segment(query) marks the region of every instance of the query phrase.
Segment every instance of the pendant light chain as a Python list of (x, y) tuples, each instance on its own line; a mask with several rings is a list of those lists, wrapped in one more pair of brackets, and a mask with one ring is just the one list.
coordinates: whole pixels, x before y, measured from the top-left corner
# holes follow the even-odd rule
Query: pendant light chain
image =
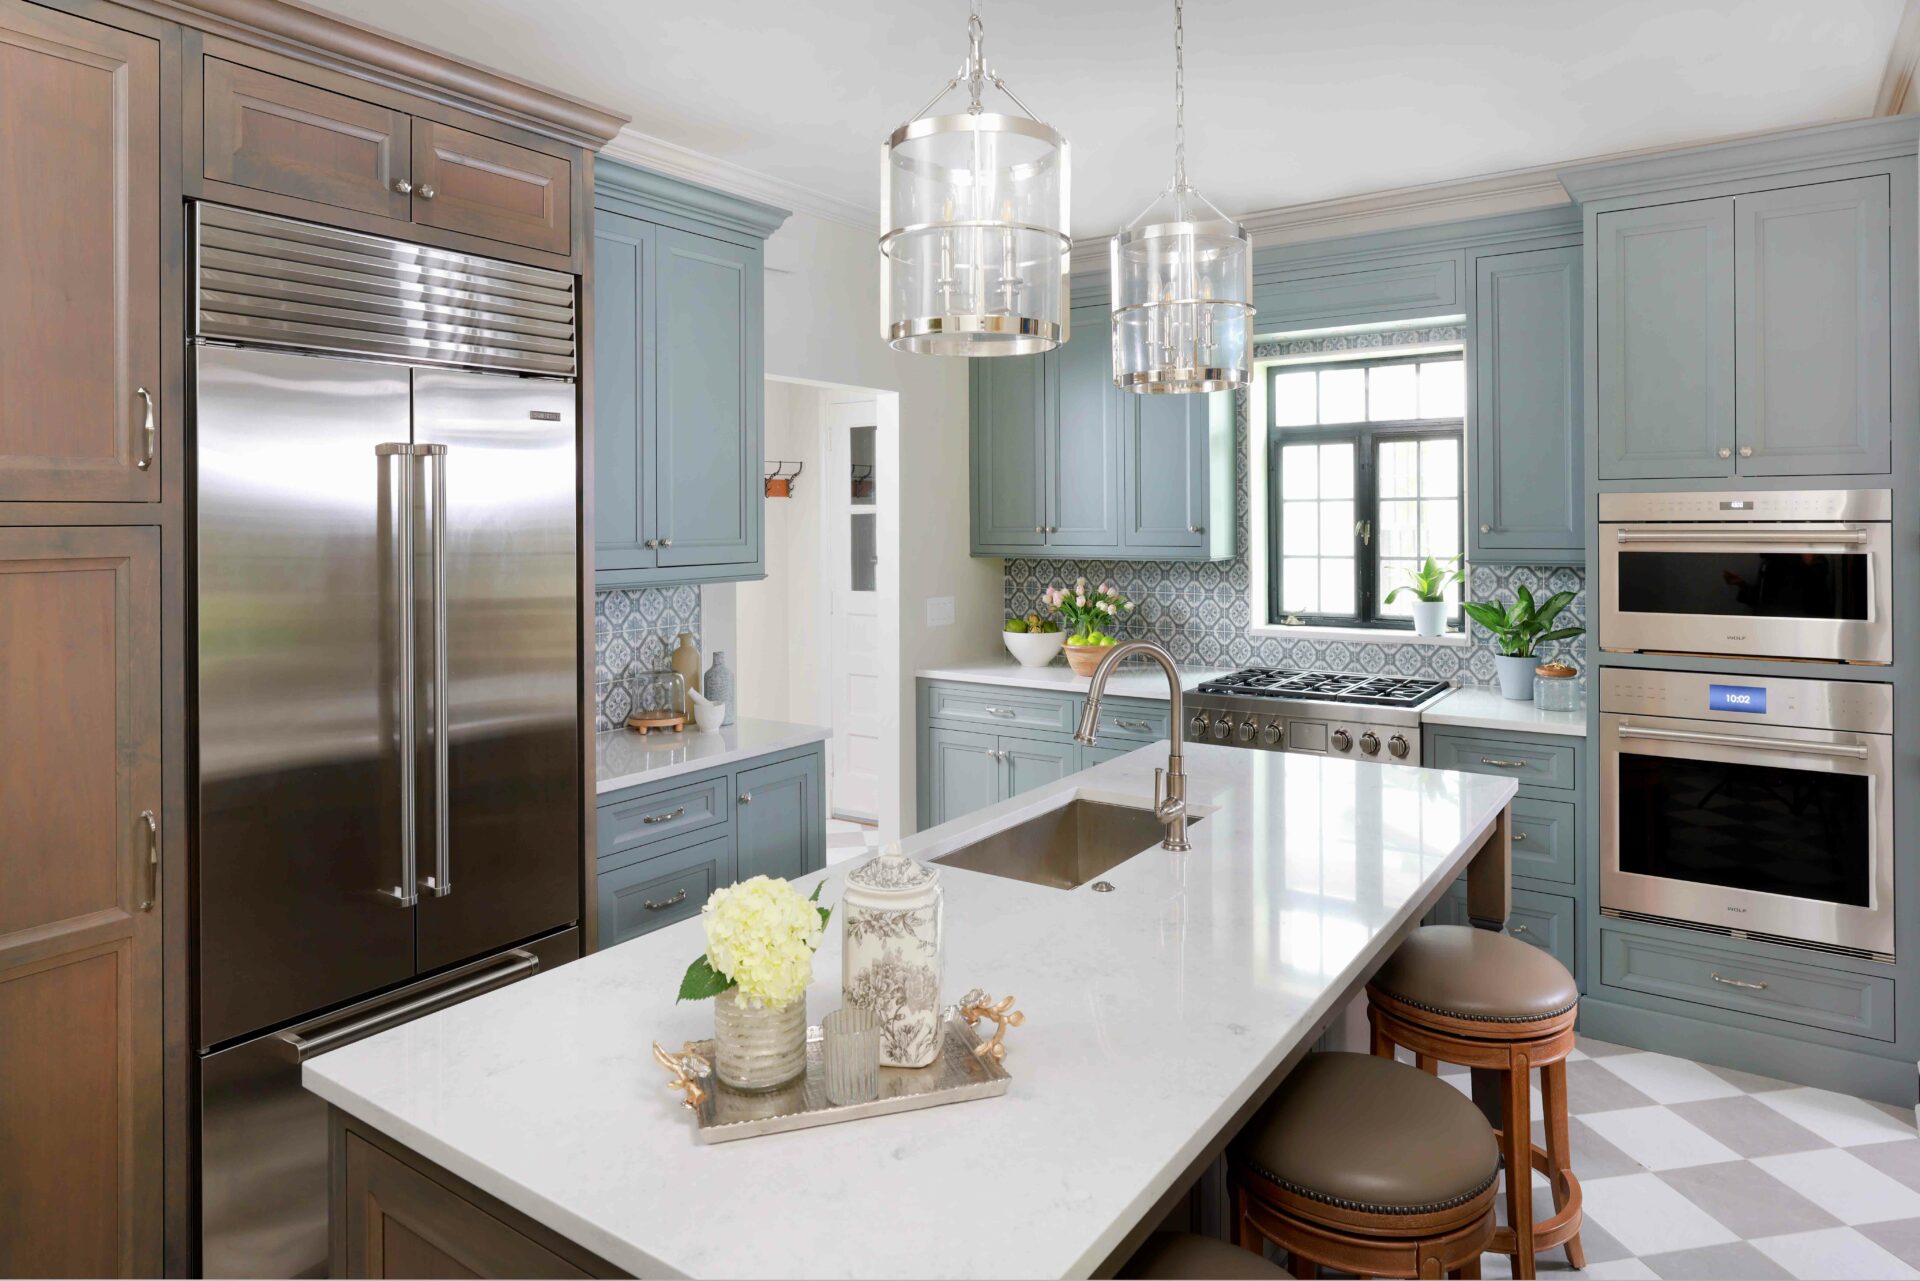
[(1184, 45), (1183, 0), (1174, 0), (1176, 19), (1174, 48), (1175, 52), (1175, 90), (1174, 94), (1176, 125), (1174, 156), (1174, 189), (1181, 190), (1186, 189), (1186, 155), (1184, 117), (1185, 96), (1184, 91)]

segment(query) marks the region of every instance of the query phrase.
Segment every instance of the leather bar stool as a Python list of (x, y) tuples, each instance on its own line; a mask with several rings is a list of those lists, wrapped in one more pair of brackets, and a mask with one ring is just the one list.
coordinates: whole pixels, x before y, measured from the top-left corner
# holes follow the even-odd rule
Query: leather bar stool
[[(1498, 1133), (1507, 1177), (1507, 1225), (1498, 1229), (1491, 1252), (1509, 1254), (1515, 1278), (1535, 1277), (1537, 1252), (1564, 1245), (1570, 1266), (1583, 1269), (1581, 1189), (1570, 1167), (1565, 1061), (1573, 1046), (1579, 992), (1568, 970), (1549, 954), (1504, 934), (1463, 926), (1427, 926), (1413, 932), (1367, 986), (1373, 1054), (1392, 1059), (1396, 1045), (1413, 1051), (1420, 1067), (1434, 1073), (1441, 1061), (1498, 1072), (1506, 1124)], [(1539, 1068), (1546, 1140), (1544, 1148), (1531, 1142), (1530, 1073)], [(1533, 1218), (1532, 1169), (1550, 1181), (1554, 1214), (1536, 1225)]]
[(1313, 1279), (1322, 1265), (1375, 1278), (1480, 1277), (1480, 1256), (1492, 1240), (1499, 1151), (1485, 1118), (1466, 1096), (1434, 1077), (1388, 1059), (1346, 1053), (1309, 1054), (1228, 1149), (1239, 1245), (1255, 1253), (1269, 1240), (1285, 1250), (1294, 1275)]
[(1292, 1275), (1260, 1255), (1214, 1238), (1189, 1233), (1159, 1232), (1150, 1237), (1118, 1274), (1122, 1278), (1134, 1278), (1143, 1281), (1290, 1281)]

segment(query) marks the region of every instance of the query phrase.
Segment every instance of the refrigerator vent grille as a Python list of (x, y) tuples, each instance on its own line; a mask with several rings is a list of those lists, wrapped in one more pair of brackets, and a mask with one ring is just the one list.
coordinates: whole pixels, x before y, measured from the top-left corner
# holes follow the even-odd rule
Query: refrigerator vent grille
[(577, 316), (575, 280), (566, 274), (201, 202), (196, 205), (195, 335), (200, 338), (385, 358), (412, 363), (567, 377), (577, 374)]

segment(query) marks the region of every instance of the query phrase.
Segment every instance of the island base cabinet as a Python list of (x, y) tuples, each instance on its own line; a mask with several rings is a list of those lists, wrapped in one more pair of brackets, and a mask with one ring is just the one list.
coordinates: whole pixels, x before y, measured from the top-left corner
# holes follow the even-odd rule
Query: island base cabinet
[(623, 1273), (407, 1149), (358, 1129), (352, 1120), (335, 1111), (331, 1133), (332, 1195), (330, 1207), (331, 1275), (354, 1278), (559, 1278), (620, 1277)]

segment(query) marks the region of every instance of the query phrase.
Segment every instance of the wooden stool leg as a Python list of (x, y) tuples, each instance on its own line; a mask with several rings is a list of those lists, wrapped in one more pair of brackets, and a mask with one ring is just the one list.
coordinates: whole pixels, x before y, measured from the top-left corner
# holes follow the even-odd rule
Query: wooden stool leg
[[(1540, 1071), (1550, 1180), (1556, 1212), (1564, 1208), (1567, 1199), (1565, 1172), (1571, 1164), (1568, 1115), (1566, 1061), (1562, 1059), (1547, 1065)], [(1581, 1271), (1585, 1266), (1584, 1250), (1577, 1232), (1564, 1243), (1570, 1268)]]
[(1439, 1060), (1428, 1055), (1416, 1053), (1416, 1066), (1421, 1070), (1432, 1076), (1438, 1076)]
[(1319, 1281), (1319, 1265), (1296, 1252), (1288, 1251), (1288, 1269), (1294, 1277), (1303, 1279), (1303, 1281)]
[(1524, 1054), (1514, 1054), (1509, 1069), (1501, 1074), (1505, 1095), (1504, 1122), (1501, 1139), (1507, 1183), (1506, 1198), (1509, 1222), (1515, 1236), (1515, 1253), (1510, 1256), (1513, 1277), (1529, 1281), (1536, 1276), (1533, 1241), (1530, 1097), (1529, 1061)]
[(1472, 1260), (1463, 1264), (1456, 1271), (1456, 1275), (1466, 1281), (1479, 1281), (1482, 1275), (1481, 1260), (1477, 1257)]
[(1255, 1225), (1249, 1212), (1250, 1195), (1245, 1188), (1236, 1183), (1234, 1187), (1234, 1201), (1236, 1225), (1236, 1242), (1240, 1248), (1264, 1256), (1265, 1238)]

